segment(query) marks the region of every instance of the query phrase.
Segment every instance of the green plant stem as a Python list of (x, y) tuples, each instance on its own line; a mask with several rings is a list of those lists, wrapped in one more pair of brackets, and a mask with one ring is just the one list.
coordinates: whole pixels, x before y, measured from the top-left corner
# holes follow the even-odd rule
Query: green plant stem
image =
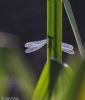
[[(54, 92), (53, 93), (54, 89), (55, 84), (56, 86), (57, 79), (59, 75), (60, 69), (61, 71), (61, 67), (60, 63), (62, 63), (62, 45), (61, 47), (62, 41), (62, 1), (60, 0), (47, 0), (47, 40), (48, 38), (47, 47), (47, 60), (49, 72), (48, 71), (49, 75), (48, 77), (49, 77), (48, 92), (48, 100), (51, 100), (52, 95)], [(59, 61), (59, 65), (58, 63)]]
[(56, 59), (60, 62), (62, 62), (62, 50), (61, 46), (62, 40), (62, 1), (60, 0), (47, 0), (47, 37), (48, 41), (47, 46), (47, 62), (51, 56), (52, 57)]

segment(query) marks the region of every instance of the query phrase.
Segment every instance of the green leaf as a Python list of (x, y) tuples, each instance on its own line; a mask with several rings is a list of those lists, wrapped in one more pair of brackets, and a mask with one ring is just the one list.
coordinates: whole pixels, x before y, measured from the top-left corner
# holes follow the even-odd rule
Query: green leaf
[(45, 65), (44, 69), (42, 73), (39, 81), (34, 93), (33, 100), (38, 100), (36, 99), (43, 100), (50, 100), (54, 87), (56, 83), (56, 81), (58, 77), (60, 71), (62, 67), (60, 63), (59, 63), (53, 59), (51, 59), (50, 63), (51, 61), (50, 65), (49, 63)]

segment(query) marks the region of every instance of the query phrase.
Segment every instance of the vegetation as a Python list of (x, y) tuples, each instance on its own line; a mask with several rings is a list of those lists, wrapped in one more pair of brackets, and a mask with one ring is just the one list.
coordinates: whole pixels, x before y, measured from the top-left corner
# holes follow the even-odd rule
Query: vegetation
[(18, 86), (22, 93), (24, 99), (27, 100), (85, 100), (85, 69), (84, 65), (85, 65), (84, 51), (80, 36), (72, 10), (69, 1), (65, 0), (63, 0), (63, 3), (67, 13), (67, 15), (69, 19), (76, 41), (77, 42), (80, 53), (80, 55), (76, 55), (75, 57), (71, 58), (68, 59), (68, 66), (63, 65), (62, 60), (62, 50), (61, 46), (62, 40), (62, 1), (60, 0), (47, 0), (47, 61), (42, 72), (39, 80), (35, 89), (34, 79), (34, 77), (30, 71), (28, 73), (24, 66), (26, 66), (23, 59), (21, 59), (22, 57), (18, 50), (16, 50), (5, 48), (0, 48), (0, 90), (0, 97), (5, 97), (7, 94), (8, 87), (10, 82), (9, 83), (9, 79), (11, 82), (11, 78), (14, 78), (17, 83)]

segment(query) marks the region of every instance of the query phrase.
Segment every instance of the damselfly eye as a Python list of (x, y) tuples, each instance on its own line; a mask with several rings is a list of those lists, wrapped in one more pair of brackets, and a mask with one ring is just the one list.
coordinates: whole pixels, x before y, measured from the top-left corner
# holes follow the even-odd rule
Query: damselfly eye
[[(44, 46), (47, 42), (47, 39), (45, 39), (43, 40), (38, 41), (28, 42), (26, 43), (25, 46), (27, 49), (26, 48), (25, 53), (30, 53), (38, 50)], [(73, 47), (72, 45), (66, 43), (62, 43), (62, 51), (67, 53), (70, 54), (74, 54)]]

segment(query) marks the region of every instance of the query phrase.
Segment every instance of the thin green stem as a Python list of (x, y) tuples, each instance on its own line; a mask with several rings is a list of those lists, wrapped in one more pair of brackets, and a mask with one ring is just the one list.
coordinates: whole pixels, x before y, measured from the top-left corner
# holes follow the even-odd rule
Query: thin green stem
[(64, 6), (69, 20), (74, 34), (78, 47), (80, 54), (83, 60), (85, 59), (84, 49), (82, 44), (80, 35), (76, 22), (72, 9), (70, 4), (68, 0), (63, 0)]

